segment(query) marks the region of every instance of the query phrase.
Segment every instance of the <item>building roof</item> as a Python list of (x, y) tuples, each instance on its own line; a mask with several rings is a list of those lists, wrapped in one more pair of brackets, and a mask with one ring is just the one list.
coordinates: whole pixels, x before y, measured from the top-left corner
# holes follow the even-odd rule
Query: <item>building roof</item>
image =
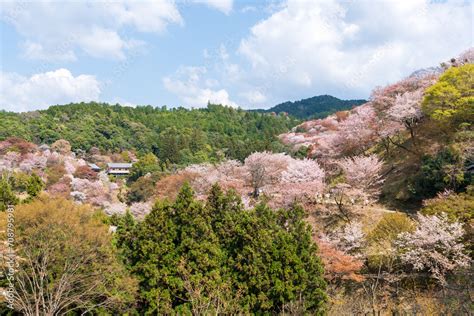
[(132, 167), (132, 164), (130, 163), (109, 163), (107, 164), (108, 168), (119, 168), (123, 169), (121, 168), (127, 169)]
[(97, 170), (102, 169), (100, 167), (93, 163), (88, 163), (88, 166), (93, 169), (99, 169)]

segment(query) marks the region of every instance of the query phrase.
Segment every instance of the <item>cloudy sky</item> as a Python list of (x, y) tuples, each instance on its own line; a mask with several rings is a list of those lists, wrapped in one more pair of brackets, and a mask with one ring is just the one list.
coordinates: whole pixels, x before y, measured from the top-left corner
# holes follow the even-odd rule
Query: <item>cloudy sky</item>
[(383, 85), (400, 79), (417, 69), (436, 65), (473, 46), (473, 1), (377, 0), (370, 1), (302, 0), (275, 1), (241, 0), (183, 0), (127, 1), (123, 0), (89, 1), (1, 1), (0, 24), (1, 43), (0, 108), (11, 111), (25, 111), (45, 108), (49, 105), (91, 100), (132, 105), (202, 107), (209, 101), (247, 108), (269, 107), (286, 100), (296, 100), (321, 94), (329, 94), (342, 98), (367, 98), (374, 86)]

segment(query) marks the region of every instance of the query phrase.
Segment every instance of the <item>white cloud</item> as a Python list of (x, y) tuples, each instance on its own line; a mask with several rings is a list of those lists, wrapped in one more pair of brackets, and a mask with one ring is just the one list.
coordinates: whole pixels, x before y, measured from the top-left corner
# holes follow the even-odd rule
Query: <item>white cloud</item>
[(137, 47), (138, 40), (124, 38), (120, 33), (127, 31), (127, 28), (133, 28), (141, 32), (149, 32), (160, 33), (166, 30), (166, 26), (171, 23), (183, 24), (182, 18), (173, 0), (141, 1), (132, 1), (118, 0), (116, 1), (40, 1), (30, 2), (8, 1), (2, 2), (1, 19), (10, 24), (26, 39), (23, 44), (24, 56), (32, 59), (65, 61), (66, 60), (75, 60), (75, 52), (79, 50), (91, 56), (120, 59), (125, 58), (127, 50)]
[(233, 4), (233, 0), (194, 0), (195, 3), (202, 3), (214, 8), (226, 14), (229, 14), (232, 10)]
[(265, 102), (266, 100), (267, 102), (267, 98), (261, 91), (255, 90), (249, 90), (251, 91), (246, 91), (239, 94), (240, 96), (244, 98), (251, 104), (260, 104)]
[(274, 92), (276, 98), (286, 99), (296, 95), (311, 95), (329, 93), (344, 97), (367, 97), (370, 90), (376, 86), (395, 81), (417, 69), (438, 64), (439, 62), (455, 56), (472, 45), (472, 3), (461, 1), (434, 2), (426, 0), (398, 1), (393, 0), (373, 1), (345, 1), (327, 0), (315, 1), (289, 0), (284, 7), (252, 27), (249, 35), (240, 42), (239, 53), (250, 62), (251, 69), (246, 72), (250, 75), (246, 80), (256, 86), (262, 85), (261, 90)]
[(26, 41), (22, 43), (23, 52), (23, 56), (29, 59), (43, 60), (48, 61), (73, 61), (77, 60), (76, 56), (73, 50), (69, 49), (65, 49), (62, 51), (51, 52), (47, 52), (44, 48), (42, 44), (37, 43), (30, 41)]
[[(236, 103), (230, 100), (229, 93), (224, 89), (212, 89), (216, 85), (216, 81), (212, 79), (203, 80), (202, 77), (206, 74), (207, 70), (205, 67), (180, 67), (174, 76), (163, 78), (163, 83), (165, 88), (172, 93), (176, 95), (184, 102), (183, 106), (188, 107), (205, 107), (208, 102), (236, 107), (238, 106)], [(203, 82), (204, 86), (199, 84)]]
[(63, 104), (71, 102), (78, 102), (97, 101), (101, 92), (99, 81), (94, 76), (88, 75), (79, 75), (74, 77), (68, 69), (59, 69), (58, 70), (44, 73), (35, 74), (28, 78), (14, 73), (0, 73), (0, 108), (10, 111), (21, 112), (46, 108), (50, 105), (55, 104)]

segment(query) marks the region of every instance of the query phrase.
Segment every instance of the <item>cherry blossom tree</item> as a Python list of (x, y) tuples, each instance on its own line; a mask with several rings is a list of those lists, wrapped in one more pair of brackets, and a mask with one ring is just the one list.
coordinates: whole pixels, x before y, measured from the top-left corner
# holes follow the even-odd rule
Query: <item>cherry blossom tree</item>
[(20, 170), (27, 173), (31, 173), (34, 170), (44, 170), (46, 167), (47, 159), (45, 156), (31, 153), (27, 153), (22, 160), (19, 165)]
[(419, 122), (423, 116), (423, 113), (421, 109), (421, 103), (423, 96), (423, 90), (419, 89), (412, 92), (406, 92), (402, 94), (397, 95), (395, 99), (394, 105), (388, 110), (388, 114), (391, 118), (397, 122), (402, 123), (409, 131), (413, 142), (415, 142), (415, 132), (414, 128)]
[(8, 152), (3, 156), (2, 160), (3, 162), (2, 164), (8, 169), (12, 169), (16, 168), (19, 164), (21, 160), (21, 156), (19, 153), (15, 152)]
[(324, 171), (315, 160), (309, 159), (298, 160), (290, 158), (286, 169), (282, 172), (280, 181), (270, 186), (266, 189), (267, 193), (274, 195), (275, 201), (271, 204), (277, 207), (286, 206), (298, 200), (297, 198), (310, 197), (323, 192), (324, 188), (324, 183), (325, 173)]
[(87, 202), (100, 206), (110, 199), (109, 193), (106, 189), (101, 181), (92, 181), (85, 179), (73, 178), (71, 182), (71, 187), (73, 192), (80, 192), (84, 194)]
[(215, 165), (209, 164), (191, 165), (184, 169), (185, 172), (197, 175), (191, 182), (193, 188), (196, 192), (198, 198), (204, 198), (207, 194), (213, 184), (218, 183), (224, 190), (233, 189), (239, 192), (243, 192), (245, 184), (243, 179), (245, 176), (245, 171), (242, 164), (238, 161), (234, 160), (227, 160)]
[(339, 137), (338, 143), (341, 145), (340, 152), (342, 153), (349, 154), (361, 152), (365, 151), (365, 149), (371, 146), (376, 141), (376, 131), (377, 119), (375, 111), (370, 104), (365, 104), (353, 110), (347, 118), (339, 124), (338, 138)]
[(474, 48), (471, 47), (460, 55), (457, 59), (458, 63), (462, 65), (472, 63), (474, 63)]
[(325, 239), (330, 243), (334, 245), (340, 250), (346, 253), (353, 255), (359, 256), (363, 247), (365, 243), (365, 234), (362, 230), (362, 223), (354, 221), (346, 224), (331, 234), (322, 239)]
[(283, 184), (296, 183), (314, 183), (318, 191), (322, 190), (323, 183), (325, 174), (324, 171), (315, 160), (309, 159), (297, 160), (299, 159), (289, 159), (287, 169), (282, 172), (281, 177), (281, 181)]
[(71, 179), (68, 177), (63, 177), (56, 183), (50, 186), (47, 191), (51, 194), (66, 197), (70, 195), (70, 185)]
[(252, 188), (254, 197), (258, 197), (262, 187), (275, 183), (281, 179), (282, 172), (287, 169), (290, 157), (282, 153), (278, 154), (273, 154), (269, 152), (256, 152), (247, 157), (244, 163), (247, 170), (247, 176), (248, 182)]
[(397, 244), (401, 251), (401, 257), (402, 262), (409, 265), (416, 271), (427, 271), (442, 284), (446, 284), (445, 277), (446, 273), (462, 268), (468, 267), (471, 261), (465, 253), (464, 245), (460, 241), (464, 233), (461, 223), (455, 222), (450, 222), (445, 214), (438, 216), (425, 216), (418, 213), (417, 222), (417, 227), (415, 231), (402, 233), (398, 236)]
[(60, 139), (56, 141), (51, 145), (51, 150), (52, 150), (64, 155), (69, 154), (71, 151), (71, 146), (68, 140)]
[(130, 207), (130, 211), (132, 215), (133, 215), (137, 218), (142, 219), (151, 211), (152, 207), (153, 206), (151, 202), (139, 202), (135, 203), (132, 203)]
[(34, 144), (23, 139), (15, 137), (11, 137), (1, 142), (0, 143), (0, 154), (4, 154), (10, 151), (18, 152), (22, 155), (35, 152), (37, 150), (37, 146)]
[[(282, 153), (277, 154), (265, 152), (253, 154), (247, 158), (244, 164), (234, 160), (227, 160), (215, 165), (209, 164), (191, 165), (176, 174), (165, 177), (158, 182), (157, 186), (159, 194), (169, 191), (169, 187), (176, 187), (172, 183), (179, 179), (182, 184), (186, 178), (195, 191), (198, 199), (205, 199), (212, 185), (217, 183), (226, 190), (233, 189), (242, 197), (249, 206), (258, 199), (258, 191), (263, 190), (270, 206), (279, 207), (286, 206), (297, 200), (323, 193), (325, 172), (315, 160), (307, 159), (299, 160)], [(250, 192), (252, 197), (248, 196)]]
[(113, 214), (121, 215), (125, 214), (127, 209), (127, 205), (125, 203), (121, 203), (119, 202), (113, 203), (105, 202), (103, 206), (104, 208), (104, 212), (108, 215), (115, 215)]
[(355, 157), (341, 159), (339, 163), (344, 173), (347, 183), (353, 188), (358, 189), (368, 197), (366, 198), (372, 198), (376, 196), (380, 193), (380, 185), (383, 181), (381, 173), (383, 163), (376, 155), (364, 156), (360, 155)]
[(75, 201), (79, 203), (84, 203), (86, 200), (87, 199), (87, 195), (83, 192), (77, 191), (72, 191), (70, 194), (70, 195), (73, 199)]

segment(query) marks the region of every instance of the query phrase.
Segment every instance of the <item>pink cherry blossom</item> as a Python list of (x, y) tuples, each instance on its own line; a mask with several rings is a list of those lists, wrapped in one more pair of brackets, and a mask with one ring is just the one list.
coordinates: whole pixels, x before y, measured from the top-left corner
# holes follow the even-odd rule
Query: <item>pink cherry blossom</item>
[(436, 216), (425, 216), (418, 214), (416, 231), (403, 233), (399, 235), (397, 243), (402, 252), (401, 258), (402, 262), (411, 266), (417, 271), (421, 271), (425, 270), (430, 272), (434, 278), (438, 279), (442, 284), (446, 283), (445, 278), (446, 273), (461, 268), (467, 268), (472, 260), (465, 254), (464, 246), (461, 241), (464, 233), (461, 223), (455, 222), (449, 222), (446, 215)]

